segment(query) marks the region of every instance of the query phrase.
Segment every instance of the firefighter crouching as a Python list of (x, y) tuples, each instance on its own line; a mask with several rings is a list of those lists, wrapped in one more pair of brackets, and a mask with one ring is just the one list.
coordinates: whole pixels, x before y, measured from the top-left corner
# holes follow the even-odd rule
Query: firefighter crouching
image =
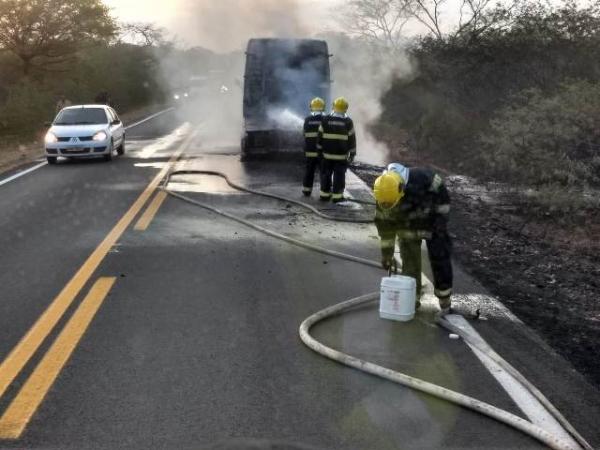
[[(422, 289), (421, 274), (421, 242), (425, 238), (433, 274), (435, 293), (439, 300), (442, 316), (450, 312), (453, 277), (451, 258), (452, 244), (447, 229), (450, 206), (450, 197), (441, 177), (431, 170), (420, 168), (409, 169), (400, 164), (390, 164), (385, 172), (375, 181), (374, 192), (377, 205), (375, 221), (381, 241), (382, 265), (387, 271), (395, 265), (394, 252), (396, 240), (398, 237), (402, 262), (402, 274), (417, 279), (417, 298), (420, 299)], [(419, 300), (416, 307), (421, 305)]]
[(348, 164), (354, 160), (356, 153), (356, 138), (353, 121), (346, 115), (349, 106), (346, 99), (340, 97), (333, 102), (333, 113), (322, 118), (322, 123), (319, 129), (317, 147), (322, 154), (321, 173), (321, 185), (320, 200), (325, 201), (332, 200), (335, 204), (344, 201), (345, 177)]
[(314, 98), (310, 104), (311, 114), (305, 119), (304, 126), (305, 148), (306, 165), (302, 191), (304, 196), (311, 196), (313, 188), (315, 173), (320, 161), (320, 155), (317, 148), (318, 132), (324, 114), (325, 106), (324, 100), (320, 98)]

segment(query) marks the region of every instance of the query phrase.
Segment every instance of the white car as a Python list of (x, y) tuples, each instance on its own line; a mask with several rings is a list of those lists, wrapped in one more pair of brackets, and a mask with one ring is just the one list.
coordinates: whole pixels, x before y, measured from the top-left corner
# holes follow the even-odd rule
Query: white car
[(85, 158), (101, 156), (107, 161), (111, 161), (114, 150), (121, 156), (125, 151), (125, 132), (123, 124), (116, 113), (111, 107), (103, 105), (78, 105), (64, 108), (59, 112), (47, 133), (45, 139), (45, 150), (48, 163), (55, 164), (59, 156), (70, 158)]

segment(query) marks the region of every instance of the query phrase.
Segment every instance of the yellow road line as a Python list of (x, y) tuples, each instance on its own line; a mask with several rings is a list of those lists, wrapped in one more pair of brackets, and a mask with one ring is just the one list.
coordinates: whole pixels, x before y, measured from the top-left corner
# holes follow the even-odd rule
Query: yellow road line
[(167, 192), (160, 190), (156, 195), (134, 227), (134, 230), (139, 231), (145, 231), (148, 227), (151, 222), (162, 204), (167, 196)]
[(18, 439), (27, 425), (78, 344), (116, 280), (115, 277), (105, 277), (97, 280), (86, 297), (60, 333), (56, 340), (40, 362), (0, 419), (0, 439)]
[(88, 258), (49, 306), (0, 365), (0, 398), (6, 390), (40, 346), (72, 303), (85, 284), (110, 250), (131, 223), (150, 197), (171, 166), (187, 148), (195, 137), (197, 133), (193, 133), (170, 159), (168, 163), (152, 181), (120, 220)]

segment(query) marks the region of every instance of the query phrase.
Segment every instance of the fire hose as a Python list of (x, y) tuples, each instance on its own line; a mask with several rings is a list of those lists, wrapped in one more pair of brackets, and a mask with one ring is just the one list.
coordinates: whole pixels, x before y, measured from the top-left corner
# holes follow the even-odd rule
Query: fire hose
[[(303, 321), (299, 330), (300, 338), (305, 345), (317, 353), (343, 364), (458, 405), (485, 415), (521, 431), (555, 450), (577, 450), (576, 447), (536, 425), (514, 414), (474, 398), (446, 388), (358, 358), (326, 346), (312, 337), (310, 330), (317, 323), (363, 305), (373, 302), (379, 298), (379, 293), (375, 292), (342, 302), (324, 309), (312, 315)], [(337, 258), (376, 268), (381, 267), (379, 262), (328, 249), (324, 247), (289, 237), (219, 209), (213, 206), (168, 189), (168, 184), (173, 176), (186, 174), (215, 176), (220, 177), (232, 188), (244, 192), (291, 203), (309, 210), (323, 219), (354, 223), (371, 223), (373, 220), (336, 217), (321, 212), (311, 205), (288, 197), (252, 189), (235, 183), (224, 172), (201, 170), (179, 170), (168, 172), (160, 188), (173, 197), (220, 215), (259, 232), (299, 247)], [(584, 450), (594, 450), (591, 446), (544, 395), (515, 368), (490, 347), (484, 344), (469, 333), (441, 317), (436, 322), (442, 327), (458, 335), (465, 341), (486, 355), (499, 365), (524, 386), (550, 413)]]

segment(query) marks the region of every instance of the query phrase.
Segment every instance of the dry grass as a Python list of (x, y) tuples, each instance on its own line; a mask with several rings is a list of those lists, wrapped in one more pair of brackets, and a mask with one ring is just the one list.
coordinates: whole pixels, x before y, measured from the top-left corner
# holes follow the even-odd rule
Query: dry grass
[(43, 145), (41, 141), (25, 143), (15, 142), (8, 144), (0, 144), (0, 172), (4, 172), (34, 161), (44, 157)]

